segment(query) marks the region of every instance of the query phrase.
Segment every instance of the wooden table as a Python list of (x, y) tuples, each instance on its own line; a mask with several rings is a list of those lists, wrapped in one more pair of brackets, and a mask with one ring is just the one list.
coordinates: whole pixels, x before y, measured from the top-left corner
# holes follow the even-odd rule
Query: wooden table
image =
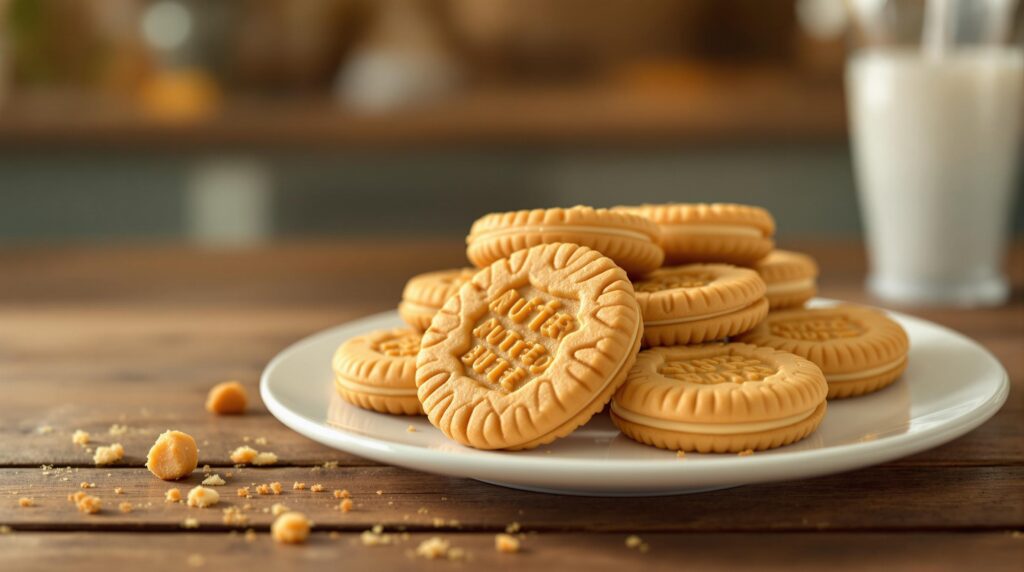
[[(1008, 308), (973, 311), (941, 310), (912, 312), (964, 332), (989, 348), (1009, 369), (1014, 387), (1001, 413), (973, 433), (935, 450), (873, 468), (811, 480), (753, 486), (689, 496), (631, 499), (562, 497), (514, 491), (469, 480), (440, 477), (382, 465), (319, 446), (280, 425), (257, 400), (257, 378), (265, 363), (284, 346), (319, 329), (394, 306), (408, 274), (465, 263), (458, 242), (423, 240), (366, 240), (265, 246), (246, 250), (202, 250), (177, 246), (5, 248), (0, 254), (0, 522), (14, 531), (0, 536), (0, 570), (77, 569), (202, 566), (215, 570), (265, 566), (391, 569), (429, 563), (433, 568), (527, 566), (537, 569), (713, 569), (729, 566), (752, 569), (1021, 569), (1024, 553), (1024, 339), (1024, 243), (1013, 250), (1015, 298)], [(153, 478), (143, 466), (145, 454), (157, 434), (169, 428), (184, 430), (199, 440), (202, 463), (221, 475), (233, 470), (221, 507), (247, 503), (255, 541), (223, 522), (220, 507), (202, 510), (163, 502), (169, 484)], [(823, 268), (822, 295), (861, 301), (864, 260), (859, 245), (814, 241), (791, 244), (817, 255)], [(263, 511), (277, 501), (312, 516), (316, 532), (306, 546), (278, 546), (266, 534), (273, 515)], [(215, 381), (241, 379), (256, 402), (246, 416), (214, 418), (203, 409), (205, 394)], [(95, 445), (120, 440), (128, 451), (124, 463), (112, 468), (94, 468), (90, 454), (70, 440), (75, 428), (91, 432)], [(281, 460), (272, 468), (232, 468), (227, 452), (262, 437)], [(468, 551), (470, 562), (427, 562), (410, 555), (420, 540), (437, 535)], [(80, 515), (66, 499), (82, 482), (93, 483), (106, 508), (98, 515)], [(493, 548), (493, 534), (518, 521), (528, 534), (521, 554), (498, 554)], [(294, 480), (351, 490), (356, 509), (342, 515), (330, 494), (290, 490)], [(358, 536), (376, 524), (409, 533), (392, 546), (364, 547)], [(287, 485), (282, 496), (238, 499), (235, 486), (273, 481)], [(645, 553), (625, 547), (625, 537), (637, 533), (651, 548)], [(185, 491), (202, 479), (200, 472), (176, 486)], [(181, 528), (186, 516), (199, 520), (198, 529)], [(114, 423), (128, 427), (122, 436), (107, 434)], [(135, 505), (130, 514), (117, 511), (121, 500)], [(19, 497), (34, 498), (34, 507), (19, 508)]]

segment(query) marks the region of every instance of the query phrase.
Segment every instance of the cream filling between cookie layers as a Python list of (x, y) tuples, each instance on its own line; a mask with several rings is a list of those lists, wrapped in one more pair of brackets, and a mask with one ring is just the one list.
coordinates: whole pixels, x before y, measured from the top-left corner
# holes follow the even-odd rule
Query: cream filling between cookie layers
[(843, 374), (826, 374), (826, 380), (829, 382), (841, 382), (855, 380), (875, 376), (897, 368), (905, 362), (907, 358), (904, 356), (892, 362), (873, 368), (856, 372)]
[(633, 412), (622, 408), (614, 400), (611, 405), (611, 409), (614, 414), (630, 422), (663, 430), (686, 433), (714, 435), (728, 435), (761, 432), (784, 427), (798, 423), (810, 417), (817, 409), (817, 405), (808, 411), (775, 420), (743, 423), (695, 423), (667, 420)]
[(439, 311), (440, 307), (431, 306), (403, 300), (401, 303), (402, 307), (415, 313), (424, 314), (435, 314)]
[(756, 305), (761, 299), (745, 306), (724, 310), (717, 312), (679, 318), (649, 321), (644, 322), (644, 326), (654, 326), (680, 324), (698, 321), (717, 317), (734, 313)]
[(756, 238), (763, 238), (764, 234), (759, 228), (749, 226), (737, 225), (727, 225), (705, 224), (693, 223), (695, 224), (662, 224), (662, 232), (665, 234), (688, 235), (703, 234), (729, 236), (736, 236)]
[(815, 286), (815, 278), (807, 278), (805, 279), (781, 282), (772, 284), (773, 283), (766, 284), (767, 288), (765, 292), (769, 295), (785, 294), (802, 291), (811, 288)]
[(528, 233), (569, 232), (587, 234), (620, 236), (654, 243), (653, 237), (644, 233), (611, 227), (589, 226), (565, 224), (567, 225), (533, 225), (502, 228), (483, 232), (477, 235), (470, 235), (467, 239), (467, 243), (477, 240), (513, 234)]
[(373, 386), (361, 383), (340, 375), (336, 375), (336, 379), (340, 385), (352, 391), (362, 393), (389, 396), (416, 396), (417, 392), (416, 388), (392, 388)]

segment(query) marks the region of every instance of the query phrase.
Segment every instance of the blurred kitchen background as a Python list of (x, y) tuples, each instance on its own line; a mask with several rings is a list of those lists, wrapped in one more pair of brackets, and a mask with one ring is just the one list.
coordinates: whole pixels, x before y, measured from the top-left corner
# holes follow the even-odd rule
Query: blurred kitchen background
[[(782, 236), (856, 236), (861, 228), (847, 136), (842, 78), (847, 46), (857, 38), (840, 0), (0, 0), (0, 243), (11, 245), (67, 241), (188, 240), (211, 244), (242, 244), (276, 238), (379, 234), (460, 236), (476, 216), (488, 211), (583, 203), (599, 206), (650, 201), (734, 201), (764, 205), (776, 214)], [(1024, 234), (1024, 201), (1017, 200), (1013, 217), (1015, 234)], [(1024, 16), (1018, 8), (1014, 30), (1019, 43)]]

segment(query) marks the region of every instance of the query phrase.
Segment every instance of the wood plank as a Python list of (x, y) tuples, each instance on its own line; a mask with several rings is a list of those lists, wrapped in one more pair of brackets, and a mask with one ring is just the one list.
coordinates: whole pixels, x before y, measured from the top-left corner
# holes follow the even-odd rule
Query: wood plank
[[(937, 533), (898, 534), (733, 534), (644, 534), (642, 539), (649, 547), (647, 553), (625, 547), (625, 534), (530, 534), (523, 540), (520, 554), (502, 554), (495, 552), (491, 533), (442, 534), (451, 545), (466, 551), (466, 564), (481, 569), (621, 571), (631, 569), (702, 572), (726, 569), (789, 572), (830, 570), (836, 572), (877, 569), (943, 572), (983, 568), (990, 572), (1019, 571), (1024, 554), (1024, 538), (1011, 532), (975, 534)], [(120, 569), (152, 569), (154, 563), (163, 568), (224, 570), (241, 569), (335, 569), (343, 560), (345, 570), (406, 570), (419, 564), (431, 568), (464, 568), (459, 562), (428, 562), (409, 553), (432, 533), (413, 534), (391, 546), (363, 547), (355, 534), (314, 533), (305, 546), (284, 546), (273, 543), (268, 534), (260, 533), (249, 543), (240, 535), (185, 533), (130, 534), (126, 533), (16, 533), (0, 537), (0, 553), (11, 570), (50, 572), (74, 564), (76, 570), (109, 570), (113, 563)]]
[[(1024, 528), (1024, 467), (989, 467), (911, 468), (884, 466), (851, 473), (803, 481), (757, 485), (692, 495), (646, 498), (604, 498), (556, 496), (512, 490), (470, 480), (437, 476), (391, 467), (347, 467), (313, 470), (306, 468), (247, 468), (227, 478), (229, 485), (219, 488), (223, 501), (216, 509), (198, 509), (164, 502), (164, 492), (173, 485), (185, 492), (203, 479), (200, 471), (179, 483), (160, 482), (143, 469), (81, 469), (44, 475), (41, 469), (0, 469), (0, 522), (18, 529), (61, 530), (177, 530), (186, 517), (198, 518), (202, 529), (226, 530), (220, 508), (251, 505), (246, 511), (253, 525), (267, 526), (273, 517), (264, 511), (277, 501), (309, 515), (323, 529), (359, 531), (378, 523), (416, 530), (452, 529), (497, 531), (516, 520), (532, 531), (750, 531), (1008, 529)], [(99, 515), (79, 515), (66, 497), (83, 481), (97, 484), (89, 492), (102, 498), (108, 508)], [(287, 489), (280, 495), (255, 496), (249, 500), (235, 496), (237, 486), (280, 481)], [(328, 491), (345, 488), (351, 492), (356, 509), (346, 514), (334, 509), (339, 502)], [(323, 484), (328, 492), (292, 491), (294, 481)], [(139, 508), (127, 515), (114, 508), (121, 501), (131, 502)], [(19, 508), (17, 498), (33, 497), (36, 507)], [(114, 495), (113, 487), (124, 487), (124, 495)], [(434, 518), (444, 519), (437, 527)]]

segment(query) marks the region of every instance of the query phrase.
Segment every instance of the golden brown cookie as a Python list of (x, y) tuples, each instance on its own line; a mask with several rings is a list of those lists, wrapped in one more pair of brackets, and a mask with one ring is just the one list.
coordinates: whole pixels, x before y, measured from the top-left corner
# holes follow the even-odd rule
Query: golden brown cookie
[(689, 344), (721, 339), (750, 330), (763, 320), (768, 311), (768, 303), (765, 297), (765, 284), (755, 271), (724, 264), (694, 264), (660, 269), (633, 283), (644, 320), (643, 346), (667, 346)]
[(340, 345), (334, 355), (332, 364), (335, 377), (335, 387), (343, 398), (360, 407), (384, 413), (411, 415), (423, 414), (416, 393), (415, 375), (416, 359), (420, 342), (420, 334), (409, 329), (394, 329), (377, 331), (350, 339)]
[(786, 445), (804, 438), (817, 428), (825, 415), (827, 387), (821, 370), (808, 360), (774, 349), (735, 343), (654, 348), (641, 352), (625, 383), (615, 394), (611, 408), (611, 419), (629, 438), (654, 446), (672, 450), (725, 453), (767, 449)]
[(756, 263), (754, 268), (761, 276), (767, 287), (767, 296), (771, 311), (802, 306), (817, 293), (816, 279), (818, 275), (818, 266), (812, 257), (801, 253), (777, 249)]
[(646, 217), (659, 225), (662, 233), (661, 244), (665, 251), (665, 265), (672, 265), (697, 262), (718, 262), (749, 266), (769, 253), (774, 245), (772, 238), (775, 230), (774, 219), (766, 209), (752, 206), (722, 203), (705, 204), (677, 203), (618, 207), (613, 210), (636, 214)]
[(477, 269), (462, 268), (424, 273), (410, 278), (403, 291), (402, 300), (398, 308), (399, 315), (406, 323), (418, 331), (423, 332), (428, 328), (431, 320), (447, 299), (454, 294), (462, 284), (470, 279)]
[(630, 214), (582, 206), (570, 208), (534, 209), (484, 215), (474, 223), (467, 239), (467, 257), (478, 267), (484, 267), (519, 250), (542, 244), (557, 243), (572, 243), (592, 248), (610, 258), (629, 274), (642, 274), (661, 266), (664, 254), (659, 244), (659, 228), (645, 218)]
[(909, 343), (906, 333), (898, 324), (880, 312), (866, 307), (843, 305), (831, 308), (795, 309), (772, 312), (757, 328), (737, 338), (742, 342), (775, 348), (801, 356), (817, 364), (823, 371), (828, 382), (830, 399), (857, 396), (883, 388), (897, 379), (906, 368)]
[(419, 398), (431, 423), (459, 443), (481, 449), (530, 449), (567, 435), (600, 411), (623, 381), (638, 352), (642, 322), (633, 289), (624, 271), (597, 251), (584, 246), (555, 243), (518, 251), (480, 271), (444, 304), (425, 334), (417, 361), (416, 380)]

